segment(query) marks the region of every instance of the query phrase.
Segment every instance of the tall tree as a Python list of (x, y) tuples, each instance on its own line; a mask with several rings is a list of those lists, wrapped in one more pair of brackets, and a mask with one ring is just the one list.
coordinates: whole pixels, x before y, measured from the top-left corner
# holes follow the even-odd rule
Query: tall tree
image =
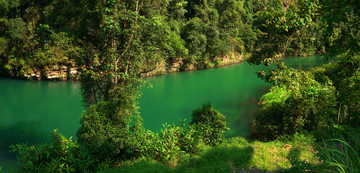
[(142, 130), (141, 121), (138, 111), (137, 102), (140, 95), (140, 88), (144, 81), (140, 78), (141, 74), (156, 67), (156, 63), (160, 61), (163, 53), (162, 48), (163, 42), (166, 37), (162, 34), (163, 28), (161, 22), (161, 18), (157, 18), (157, 15), (149, 13), (148, 9), (144, 10), (144, 4), (150, 3), (144, 0), (126, 1), (114, 0), (102, 1), (96, 1), (96, 4), (92, 7), (88, 7), (87, 12), (89, 16), (94, 16), (88, 25), (84, 25), (87, 29), (88, 36), (83, 39), (85, 49), (85, 53), (78, 63), (81, 71), (81, 85), (84, 102), (87, 108), (81, 119), (81, 127), (77, 134), (80, 143), (84, 145), (93, 154), (99, 156), (99, 159), (111, 158), (115, 161), (131, 157), (138, 157), (139, 149), (142, 139), (139, 135), (139, 130)]

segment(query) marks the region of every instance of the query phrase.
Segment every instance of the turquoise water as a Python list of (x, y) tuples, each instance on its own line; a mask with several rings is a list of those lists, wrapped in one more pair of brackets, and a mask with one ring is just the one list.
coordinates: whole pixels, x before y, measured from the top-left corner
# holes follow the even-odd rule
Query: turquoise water
[(203, 104), (209, 102), (227, 117), (231, 130), (228, 135), (241, 135), (249, 133), (250, 124), (256, 111), (257, 98), (267, 91), (269, 85), (257, 77), (255, 72), (264, 68), (257, 66), (251, 66), (248, 64), (244, 63), (220, 68), (198, 71), (179, 73), (175, 73), (148, 79), (154, 88), (147, 88), (143, 90), (143, 96), (140, 101), (140, 111), (144, 121), (144, 126), (153, 130), (161, 129), (163, 122), (174, 123), (178, 123), (179, 120), (187, 119), (187, 123), (191, 121), (191, 112)]
[[(211, 69), (198, 71), (174, 73), (161, 76), (148, 78), (149, 83), (152, 84), (152, 88), (143, 87), (143, 95), (140, 100), (140, 111), (145, 128), (156, 131), (160, 129), (164, 123), (178, 123), (178, 121), (186, 119), (190, 123), (191, 116), (191, 112), (205, 103), (211, 102), (213, 106), (226, 116), (231, 130), (227, 134), (228, 136), (245, 135), (249, 133), (251, 121), (255, 118), (257, 107), (258, 98), (262, 95), (267, 92), (270, 86), (256, 76), (255, 71), (270, 69), (267, 67), (250, 65), (245, 63)], [(76, 132), (79, 127), (79, 120), (83, 110), (81, 99), (79, 82), (49, 81), (31, 81), (8, 79), (0, 79), (0, 166), (2, 165), (5, 170), (16, 167), (16, 163), (14, 153), (9, 153), (9, 145), (19, 143), (26, 143), (33, 144), (50, 141), (49, 133), (56, 129), (67, 137), (75, 136)], [(290, 66), (307, 69), (316, 65), (324, 63), (324, 59), (315, 56), (304, 58), (291, 58), (286, 60)]]
[(9, 145), (19, 143), (23, 143), (34, 144), (49, 141), (50, 137), (49, 135), (52, 130), (57, 129), (67, 136), (74, 136), (76, 130), (79, 126), (79, 118), (83, 110), (81, 105), (80, 86), (78, 82), (65, 82), (43, 81), (30, 81), (20, 80), (0, 79), (0, 163), (5, 169), (15, 167), (16, 165), (14, 153), (9, 153)]

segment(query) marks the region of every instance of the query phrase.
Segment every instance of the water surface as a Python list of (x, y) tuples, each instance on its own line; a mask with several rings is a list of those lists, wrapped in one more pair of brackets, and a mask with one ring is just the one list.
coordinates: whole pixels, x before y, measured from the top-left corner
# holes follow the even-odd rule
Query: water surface
[[(144, 121), (144, 127), (157, 132), (161, 128), (163, 123), (178, 123), (179, 120), (187, 119), (189, 123), (191, 119), (191, 112), (205, 103), (211, 102), (213, 106), (225, 115), (228, 123), (231, 130), (227, 133), (228, 136), (245, 135), (249, 133), (251, 121), (255, 118), (257, 107), (258, 98), (269, 90), (270, 85), (258, 78), (255, 73), (257, 71), (270, 69), (268, 67), (251, 65), (243, 63), (213, 69), (197, 71), (175, 73), (162, 76), (148, 78), (149, 83), (154, 87), (150, 88), (143, 87), (143, 95), (140, 100), (140, 111)], [(0, 79), (0, 163), (6, 171), (10, 168), (16, 167), (15, 157), (13, 153), (9, 153), (9, 145), (19, 143), (26, 143), (33, 144), (50, 141), (49, 133), (56, 129), (68, 137), (76, 135), (76, 132), (79, 127), (79, 120), (83, 110), (81, 99), (79, 82), (49, 81), (31, 81), (8, 79)], [(290, 66), (306, 69), (325, 62), (323, 58), (314, 56), (305, 58), (291, 58), (286, 60)]]

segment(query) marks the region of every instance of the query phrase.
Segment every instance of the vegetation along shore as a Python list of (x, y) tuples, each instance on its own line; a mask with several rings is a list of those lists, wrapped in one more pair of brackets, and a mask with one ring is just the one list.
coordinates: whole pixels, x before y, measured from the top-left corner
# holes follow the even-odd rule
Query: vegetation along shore
[[(190, 0), (80, 0), (76, 1), (66, 0), (1, 0), (0, 5), (0, 71), (1, 75), (35, 79), (52, 79), (56, 72), (67, 78), (76, 73), (81, 85), (81, 92), (85, 109), (81, 117), (76, 141), (66, 137), (56, 130), (51, 134), (53, 142), (35, 145), (21, 144), (11, 145), (12, 151), (16, 153), (20, 166), (15, 172), (350, 172), (360, 172), (360, 21), (360, 0), (354, 0)], [(271, 70), (257, 72), (257, 76), (272, 85), (268, 92), (260, 97), (256, 117), (252, 124), (252, 132), (249, 136), (225, 137), (228, 126), (226, 116), (207, 103), (192, 112), (190, 123), (165, 124), (161, 130), (154, 132), (144, 128), (138, 105), (142, 87), (146, 82), (143, 77), (150, 73), (159, 74), (169, 71), (181, 71), (210, 68), (226, 62), (239, 61), (244, 57), (251, 65), (273, 65)], [(307, 71), (290, 68), (282, 60), (288, 56), (306, 56), (321, 52), (325, 58), (331, 57), (334, 61)]]

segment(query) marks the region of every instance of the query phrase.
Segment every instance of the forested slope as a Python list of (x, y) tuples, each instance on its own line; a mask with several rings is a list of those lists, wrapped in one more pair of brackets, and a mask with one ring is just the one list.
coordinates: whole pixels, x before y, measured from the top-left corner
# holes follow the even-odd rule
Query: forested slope
[[(206, 0), (202, 1), (166, 0), (109, 1), (87, 0), (72, 1), (64, 0), (35, 1), (25, 0), (2, 0), (0, 4), (0, 74), (18, 77), (47, 79), (48, 78), (77, 77), (81, 67), (96, 63), (90, 60), (97, 56), (100, 62), (104, 56), (116, 56), (117, 62), (136, 57), (140, 58), (141, 73), (163, 73), (167, 71), (178, 71), (207, 68), (224, 63), (241, 61), (250, 56), (252, 52), (266, 48), (269, 40), (276, 40), (277, 44), (271, 45), (270, 49), (280, 49), (276, 54), (287, 55), (304, 56), (323, 51), (323, 45), (319, 40), (321, 30), (315, 29), (320, 25), (320, 21), (304, 21), (307, 26), (302, 28), (302, 35), (293, 34), (294, 29), (290, 25), (281, 32), (287, 32), (291, 35), (290, 39), (278, 37), (279, 33), (269, 26), (278, 26), (284, 24), (284, 18), (294, 13), (301, 14), (300, 10), (305, 7), (295, 1), (283, 2), (263, 0)], [(264, 10), (268, 11), (275, 10), (280, 12), (273, 21), (269, 20), (269, 16), (262, 15)], [(288, 52), (280, 51), (282, 47), (288, 47)]]

